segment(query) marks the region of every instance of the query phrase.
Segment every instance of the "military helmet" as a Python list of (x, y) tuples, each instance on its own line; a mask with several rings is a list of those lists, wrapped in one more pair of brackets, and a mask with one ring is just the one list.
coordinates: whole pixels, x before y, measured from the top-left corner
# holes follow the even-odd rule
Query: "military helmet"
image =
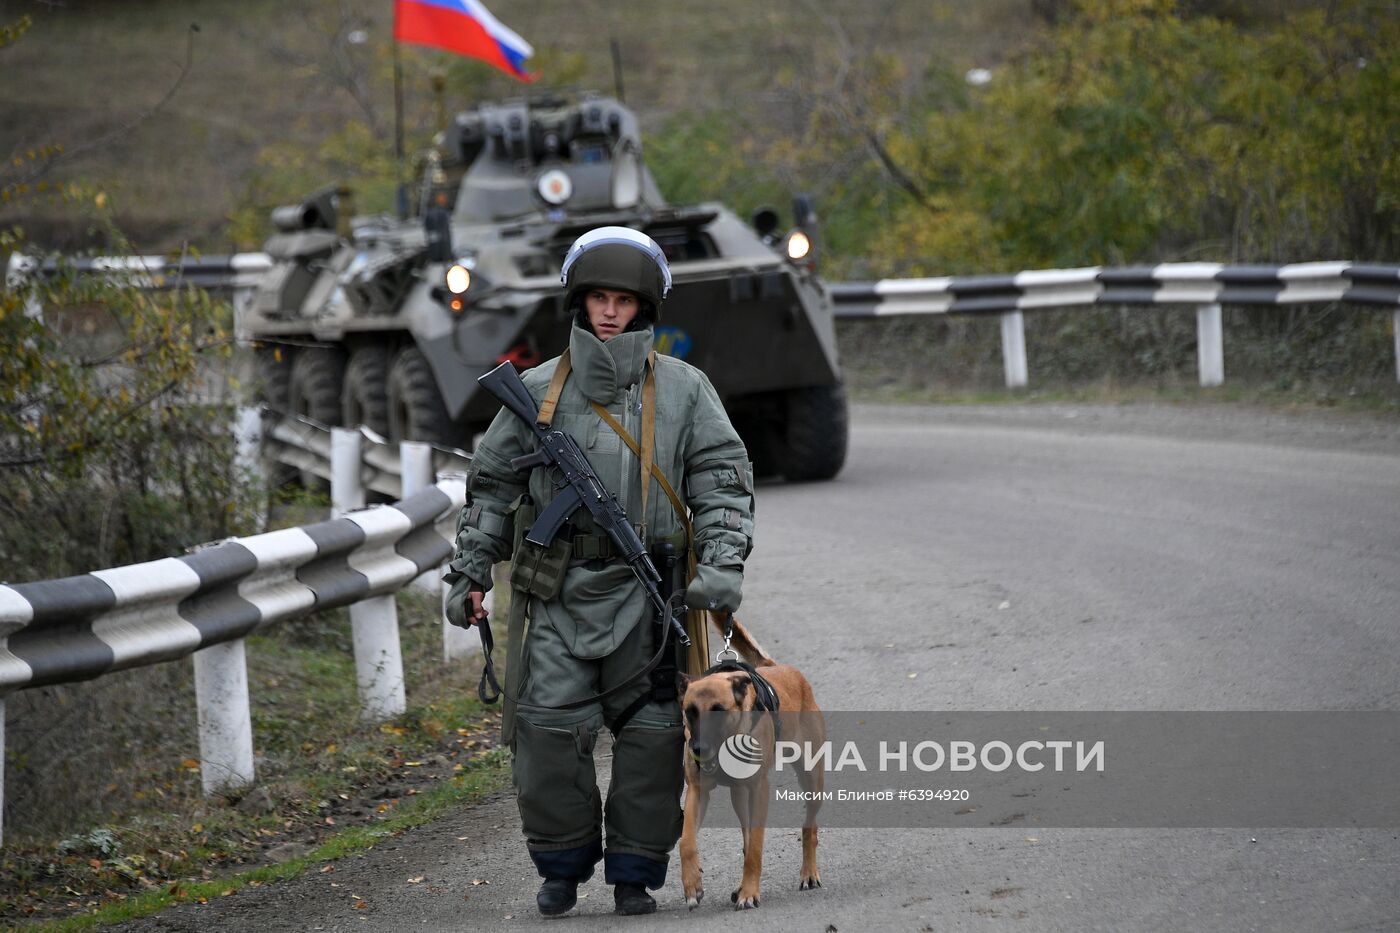
[(593, 288), (609, 288), (635, 293), (655, 310), (670, 291), (672, 281), (670, 271), (662, 248), (648, 236), (630, 228), (618, 226), (606, 226), (592, 230), (579, 237), (570, 248), (563, 263), (561, 278), (566, 290), (565, 307), (574, 307), (586, 290)]

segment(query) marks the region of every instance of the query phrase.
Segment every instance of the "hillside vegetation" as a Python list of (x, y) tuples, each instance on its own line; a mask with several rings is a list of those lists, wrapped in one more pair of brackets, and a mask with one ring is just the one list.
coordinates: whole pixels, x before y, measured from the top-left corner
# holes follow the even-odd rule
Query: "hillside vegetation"
[[(622, 48), (626, 98), (643, 118), (649, 159), (673, 201), (721, 198), (742, 211), (811, 191), (826, 220), (829, 272), (843, 276), (976, 271), (1169, 259), (1280, 261), (1333, 257), (1378, 260), (1396, 257), (1400, 172), (1392, 141), (1400, 135), (1400, 13), (1378, 0), (1309, 3), (1284, 0), (1036, 0), (749, 3), (656, 4), (641, 18), (614, 1), (500, 0), (494, 11), (536, 46), (537, 88), (613, 88), (610, 37)], [(256, 248), (266, 232), (267, 207), (334, 180), (356, 183), (363, 209), (387, 209), (394, 176), (389, 0), (129, 2), (10, 2), (0, 4), (0, 18), (30, 15), (34, 26), (0, 58), (0, 112), (7, 142), (15, 151), (58, 142), (68, 148), (50, 175), (89, 182), (111, 193), (117, 224), (144, 248)], [(429, 77), (444, 75), (446, 111), (528, 90), (481, 63), (432, 50), (404, 47), (409, 144), (424, 144), (440, 120)], [(70, 212), (39, 203), (8, 211), (39, 243), (72, 248), (96, 235)], [(985, 87), (963, 80), (973, 66), (991, 70)]]

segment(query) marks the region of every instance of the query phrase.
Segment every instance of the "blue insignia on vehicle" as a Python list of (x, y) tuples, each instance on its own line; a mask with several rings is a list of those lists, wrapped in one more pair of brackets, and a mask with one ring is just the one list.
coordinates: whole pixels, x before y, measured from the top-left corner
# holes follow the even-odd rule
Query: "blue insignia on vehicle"
[(658, 352), (684, 360), (692, 349), (692, 338), (686, 331), (670, 326), (656, 326), (654, 333), (654, 347)]

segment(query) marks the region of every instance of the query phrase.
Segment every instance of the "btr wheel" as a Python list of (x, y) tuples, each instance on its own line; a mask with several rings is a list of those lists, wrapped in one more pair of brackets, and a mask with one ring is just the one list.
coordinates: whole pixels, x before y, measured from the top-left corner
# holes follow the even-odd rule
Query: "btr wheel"
[(330, 426), (341, 425), (341, 395), (345, 365), (344, 353), (336, 347), (299, 348), (293, 359), (288, 388), (288, 407), (290, 412)]
[(346, 367), (341, 402), (342, 421), (346, 426), (362, 425), (382, 436), (389, 435), (388, 368), (388, 352), (383, 346), (365, 346), (353, 351)]
[[(299, 348), (293, 359), (289, 381), (288, 406), (290, 412), (329, 426), (338, 426), (341, 422), (341, 395), (345, 363), (344, 352), (337, 348), (327, 347)], [(301, 473), (303, 485), (312, 490), (325, 491), (330, 488), (328, 481), (304, 469)]]
[[(255, 380), (254, 397), (279, 417), (289, 411), (291, 368), (294, 356), (294, 347), (264, 344), (254, 350), (255, 370)], [(264, 456), (263, 470), (271, 489), (279, 489), (297, 480), (300, 474), (293, 468)], [(265, 416), (264, 424), (265, 430), (269, 423)]]
[(787, 423), (779, 471), (790, 481), (806, 481), (830, 479), (838, 473), (844, 464), (848, 443), (848, 408), (844, 385), (838, 384), (794, 389), (787, 392)]
[(453, 438), (452, 424), (428, 362), (421, 352), (413, 346), (400, 351), (395, 357), (388, 374), (387, 386), (388, 408), (388, 437), (391, 442), (410, 440), (458, 446), (457, 439)]

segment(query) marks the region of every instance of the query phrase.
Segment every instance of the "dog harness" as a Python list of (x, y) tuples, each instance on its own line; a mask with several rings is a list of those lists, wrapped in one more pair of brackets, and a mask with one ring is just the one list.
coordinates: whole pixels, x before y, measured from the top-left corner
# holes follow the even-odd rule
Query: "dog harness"
[(716, 655), (716, 663), (704, 672), (703, 677), (716, 673), (741, 672), (748, 675), (755, 689), (755, 708), (760, 713), (773, 713), (774, 736), (775, 741), (780, 738), (781, 720), (777, 715), (780, 711), (780, 700), (778, 694), (769, 682), (758, 673), (754, 666), (740, 659), (737, 653), (730, 645), (733, 636), (734, 614), (730, 612), (725, 615), (724, 624), (725, 640), (723, 649)]

